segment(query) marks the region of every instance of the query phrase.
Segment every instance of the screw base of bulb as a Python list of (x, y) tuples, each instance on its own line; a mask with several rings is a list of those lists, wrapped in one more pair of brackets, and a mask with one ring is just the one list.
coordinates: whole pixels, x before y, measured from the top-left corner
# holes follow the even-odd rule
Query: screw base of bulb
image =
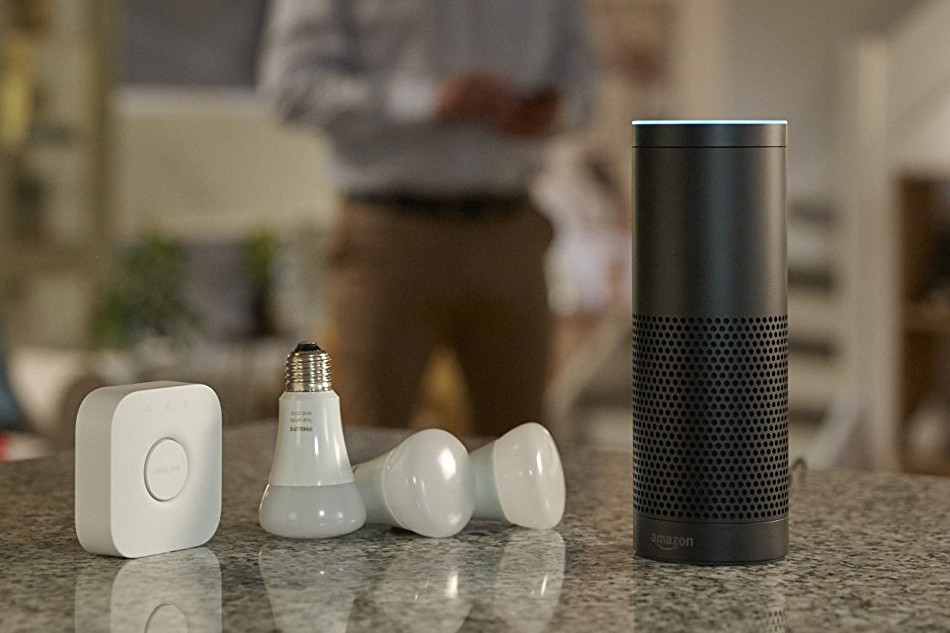
[(365, 524), (366, 512), (355, 484), (351, 483), (321, 486), (283, 486), (267, 484), (259, 509), (259, 523), (264, 530), (276, 535), (289, 538), (328, 538), (343, 535), (357, 530)]

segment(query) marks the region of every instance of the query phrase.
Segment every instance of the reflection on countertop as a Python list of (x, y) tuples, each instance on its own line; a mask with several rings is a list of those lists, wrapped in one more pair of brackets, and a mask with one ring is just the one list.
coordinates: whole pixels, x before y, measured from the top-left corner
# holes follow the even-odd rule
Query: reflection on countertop
[[(558, 532), (521, 530), (511, 534), (488, 535), (500, 541), (501, 548), (480, 548), (471, 534), (455, 539), (426, 540), (403, 533), (370, 530), (372, 545), (355, 542), (336, 546), (329, 542), (282, 541), (265, 544), (257, 558), (277, 629), (287, 632), (319, 630), (331, 632), (352, 630), (409, 631), (421, 630), (453, 633), (469, 622), (481, 628), (490, 623), (510, 630), (543, 631), (558, 604), (564, 573), (564, 543)], [(374, 554), (367, 556), (368, 546)]]
[[(681, 566), (666, 566), (668, 570), (654, 568), (651, 563), (639, 560), (634, 573), (634, 590), (633, 597), (635, 620), (638, 630), (663, 623), (672, 630), (729, 631), (754, 631), (758, 633), (783, 633), (788, 630), (786, 608), (786, 567), (785, 563), (735, 567), (690, 567), (690, 574), (675, 573)], [(697, 609), (698, 604), (709, 605), (709, 609), (704, 612)]]
[(222, 631), (221, 571), (217, 557), (205, 547), (126, 561), (116, 569), (114, 565), (98, 566), (92, 565), (80, 573), (76, 581), (74, 618), (76, 632), (95, 631)]
[[(454, 538), (430, 539), (375, 525), (332, 540), (296, 541), (269, 536), (257, 525), (257, 508), (273, 455), (274, 424), (228, 429), (224, 438), (223, 514), (219, 531), (206, 547), (130, 561), (90, 555), (80, 549), (73, 527), (73, 466), (71, 455), (0, 465), (0, 631), (40, 630), (343, 631), (599, 631), (703, 630), (708, 631), (869, 630), (929, 631), (950, 629), (950, 480), (890, 474), (811, 472), (797, 482), (791, 497), (791, 549), (785, 562), (745, 567), (696, 567), (658, 563), (633, 557), (631, 457), (575, 447), (562, 447), (568, 491), (565, 519), (555, 530), (536, 531), (476, 522)], [(356, 463), (389, 449), (405, 436), (404, 431), (346, 430), (349, 453)]]

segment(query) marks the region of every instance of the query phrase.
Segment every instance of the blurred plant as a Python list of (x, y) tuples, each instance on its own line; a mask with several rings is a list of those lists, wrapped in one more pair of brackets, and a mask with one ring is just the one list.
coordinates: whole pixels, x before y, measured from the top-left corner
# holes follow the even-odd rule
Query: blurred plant
[(179, 244), (169, 238), (156, 234), (147, 234), (124, 253), (94, 314), (92, 336), (94, 344), (100, 347), (117, 348), (129, 347), (150, 337), (161, 337), (180, 339), (198, 324), (198, 318), (187, 304), (184, 295), (184, 281), (187, 270), (187, 257)]
[(279, 240), (276, 234), (271, 230), (262, 228), (250, 236), (245, 244), (242, 261), (247, 275), (255, 292), (267, 290), (272, 284), (272, 273), (279, 249)]
[(252, 304), (254, 327), (253, 337), (262, 337), (274, 335), (277, 331), (274, 313), (274, 272), (280, 246), (279, 238), (272, 230), (261, 228), (249, 237), (243, 248), (242, 263), (253, 293)]

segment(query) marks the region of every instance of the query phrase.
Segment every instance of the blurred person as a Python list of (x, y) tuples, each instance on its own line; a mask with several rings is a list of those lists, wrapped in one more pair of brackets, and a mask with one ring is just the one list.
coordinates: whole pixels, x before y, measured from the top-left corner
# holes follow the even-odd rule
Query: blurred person
[(262, 49), (261, 91), (284, 120), (321, 129), (330, 142), (332, 172), (345, 198), (327, 253), (327, 290), (339, 341), (333, 352), (345, 420), (352, 424), (407, 427), (416, 409), (421, 376), (432, 351), (443, 343), (454, 349), (471, 397), (474, 431), (496, 435), (526, 420), (544, 420), (543, 397), (547, 372), (551, 321), (542, 263), (553, 234), (550, 222), (533, 208), (528, 199), (529, 186), (539, 168), (543, 143), (555, 134), (586, 122), (593, 104), (593, 62), (581, 0), (278, 0), (273, 6)]
[(560, 316), (588, 315), (595, 321), (611, 311), (629, 312), (632, 288), (630, 217), (619, 185), (613, 177), (608, 158), (601, 149), (585, 148), (573, 143), (558, 148), (534, 187), (534, 198), (555, 226), (556, 238), (550, 250), (550, 265), (556, 272), (551, 276), (558, 281), (552, 291), (554, 312)]

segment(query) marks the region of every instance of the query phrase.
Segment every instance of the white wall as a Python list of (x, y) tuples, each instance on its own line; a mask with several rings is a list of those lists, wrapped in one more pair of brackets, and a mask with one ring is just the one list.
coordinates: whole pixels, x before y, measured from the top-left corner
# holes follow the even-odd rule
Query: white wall
[(151, 228), (182, 237), (200, 236), (203, 240), (237, 238), (263, 226), (287, 231), (302, 224), (323, 226), (334, 213), (338, 197), (328, 181), (324, 145), (313, 132), (281, 126), (248, 92), (222, 92), (180, 89), (124, 90), (116, 102), (117, 133), (116, 138), (117, 227), (120, 237), (129, 238)]
[(832, 168), (834, 98), (838, 57), (843, 45), (859, 33), (882, 32), (920, 5), (920, 0), (730, 0), (728, 21), (725, 116), (740, 118), (787, 118), (790, 124), (790, 139), (788, 172), (790, 199), (831, 203), (834, 172)]
[(950, 178), (950, 90), (942, 98), (933, 103), (926, 113), (921, 113), (918, 126), (909, 127), (901, 133), (895, 144), (893, 162), (897, 171), (939, 176)]
[(887, 100), (888, 126), (892, 167), (898, 174), (910, 172), (944, 178), (950, 177), (950, 61), (947, 29), (950, 24), (950, 3), (946, 0), (927, 0), (926, 5), (899, 25), (888, 37), (889, 57)]
[(726, 82), (729, 60), (730, 16), (730, 7), (733, 0), (676, 0), (672, 3), (676, 10), (675, 40), (671, 44), (672, 67), (670, 91), (671, 117), (685, 119), (732, 118), (729, 112), (728, 87)]

